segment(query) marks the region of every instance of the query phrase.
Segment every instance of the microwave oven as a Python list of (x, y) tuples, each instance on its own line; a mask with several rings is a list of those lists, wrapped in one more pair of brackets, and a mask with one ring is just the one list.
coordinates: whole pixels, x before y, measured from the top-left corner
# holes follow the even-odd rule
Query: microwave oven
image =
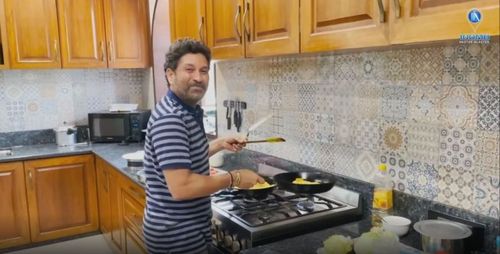
[(139, 142), (143, 141), (145, 134), (142, 130), (146, 129), (149, 118), (151, 114), (151, 110), (136, 110), (138, 111), (120, 112), (112, 112), (108, 111), (89, 113), (88, 116), (90, 135), (90, 140), (93, 142), (120, 142), (124, 143), (133, 142)]

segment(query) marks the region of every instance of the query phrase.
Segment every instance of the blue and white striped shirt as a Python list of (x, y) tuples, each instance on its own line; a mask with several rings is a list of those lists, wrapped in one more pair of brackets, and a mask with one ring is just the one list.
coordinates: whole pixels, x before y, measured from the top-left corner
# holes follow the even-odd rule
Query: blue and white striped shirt
[(194, 253), (205, 250), (207, 244), (210, 240), (210, 220), (212, 215), (210, 197), (205, 197), (182, 201), (174, 200), (168, 187), (163, 172), (165, 170), (185, 168), (191, 170), (196, 174), (209, 175), (208, 150), (208, 142), (204, 131), (201, 106), (193, 107), (182, 102), (173, 92), (169, 91), (165, 97), (157, 104), (148, 123), (145, 145), (145, 157), (144, 162), (146, 177), (146, 204), (144, 220), (144, 233), (146, 245), (149, 253)]

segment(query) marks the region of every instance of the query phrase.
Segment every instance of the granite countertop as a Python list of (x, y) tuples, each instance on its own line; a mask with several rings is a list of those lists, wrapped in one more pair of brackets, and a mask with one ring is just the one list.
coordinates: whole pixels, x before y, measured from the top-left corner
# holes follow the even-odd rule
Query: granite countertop
[(74, 146), (60, 147), (55, 144), (34, 145), (13, 147), (12, 150), (12, 155), (6, 156), (0, 156), (0, 163), (15, 161), (49, 158), (54, 157), (76, 155), (94, 153), (137, 183), (144, 186), (138, 179), (134, 171), (127, 167), (127, 161), (121, 157), (124, 154), (129, 153), (144, 149), (142, 143), (131, 143), (127, 145), (120, 145), (116, 143), (97, 143), (89, 145), (78, 145)]
[[(289, 238), (279, 241), (255, 247), (241, 252), (243, 254), (287, 254), (291, 253), (312, 254), (316, 254), (318, 249), (323, 247), (323, 241), (334, 234), (338, 234), (351, 237), (353, 239), (358, 237), (363, 233), (369, 231), (371, 227), (371, 222), (369, 218), (341, 225), (310, 233)], [(408, 234), (400, 238), (401, 248), (401, 253), (410, 254), (422, 253), (417, 249), (421, 244), (420, 235), (411, 228)]]

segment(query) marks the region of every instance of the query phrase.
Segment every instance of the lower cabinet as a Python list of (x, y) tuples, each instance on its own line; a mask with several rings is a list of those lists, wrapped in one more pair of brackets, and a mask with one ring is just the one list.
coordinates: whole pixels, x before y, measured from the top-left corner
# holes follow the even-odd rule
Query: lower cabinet
[(30, 242), (28, 213), (24, 175), (23, 162), (14, 162), (12, 163), (0, 163), (0, 203), (3, 203), (0, 206), (0, 249), (25, 244)]
[(94, 155), (69, 156), (0, 164), (0, 250), (11, 247), (81, 234), (98, 230), (98, 217), (96, 181), (94, 162)]
[(98, 180), (99, 204), (100, 224), (100, 228), (105, 238), (116, 253), (136, 254), (137, 253), (147, 253), (144, 243), (142, 229), (144, 212), (145, 198), (144, 188), (131, 180), (102, 159), (98, 157), (96, 161)]

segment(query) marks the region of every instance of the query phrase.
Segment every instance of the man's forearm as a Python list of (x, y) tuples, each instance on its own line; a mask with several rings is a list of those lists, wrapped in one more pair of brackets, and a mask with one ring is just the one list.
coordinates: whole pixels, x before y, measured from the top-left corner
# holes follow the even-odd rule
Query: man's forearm
[(223, 148), (221, 144), (221, 139), (219, 138), (217, 139), (216, 139), (211, 142), (210, 141), (208, 153), (209, 157), (222, 150), (223, 150)]
[[(164, 173), (168, 183), (170, 191), (174, 199), (179, 200), (184, 200), (191, 199), (208, 196), (213, 193), (221, 189), (228, 187), (231, 181), (229, 174), (225, 174), (213, 176), (202, 175), (194, 173), (190, 173), (186, 176), (182, 177), (175, 177), (171, 174), (166, 172)], [(167, 180), (171, 176), (171, 181)]]

